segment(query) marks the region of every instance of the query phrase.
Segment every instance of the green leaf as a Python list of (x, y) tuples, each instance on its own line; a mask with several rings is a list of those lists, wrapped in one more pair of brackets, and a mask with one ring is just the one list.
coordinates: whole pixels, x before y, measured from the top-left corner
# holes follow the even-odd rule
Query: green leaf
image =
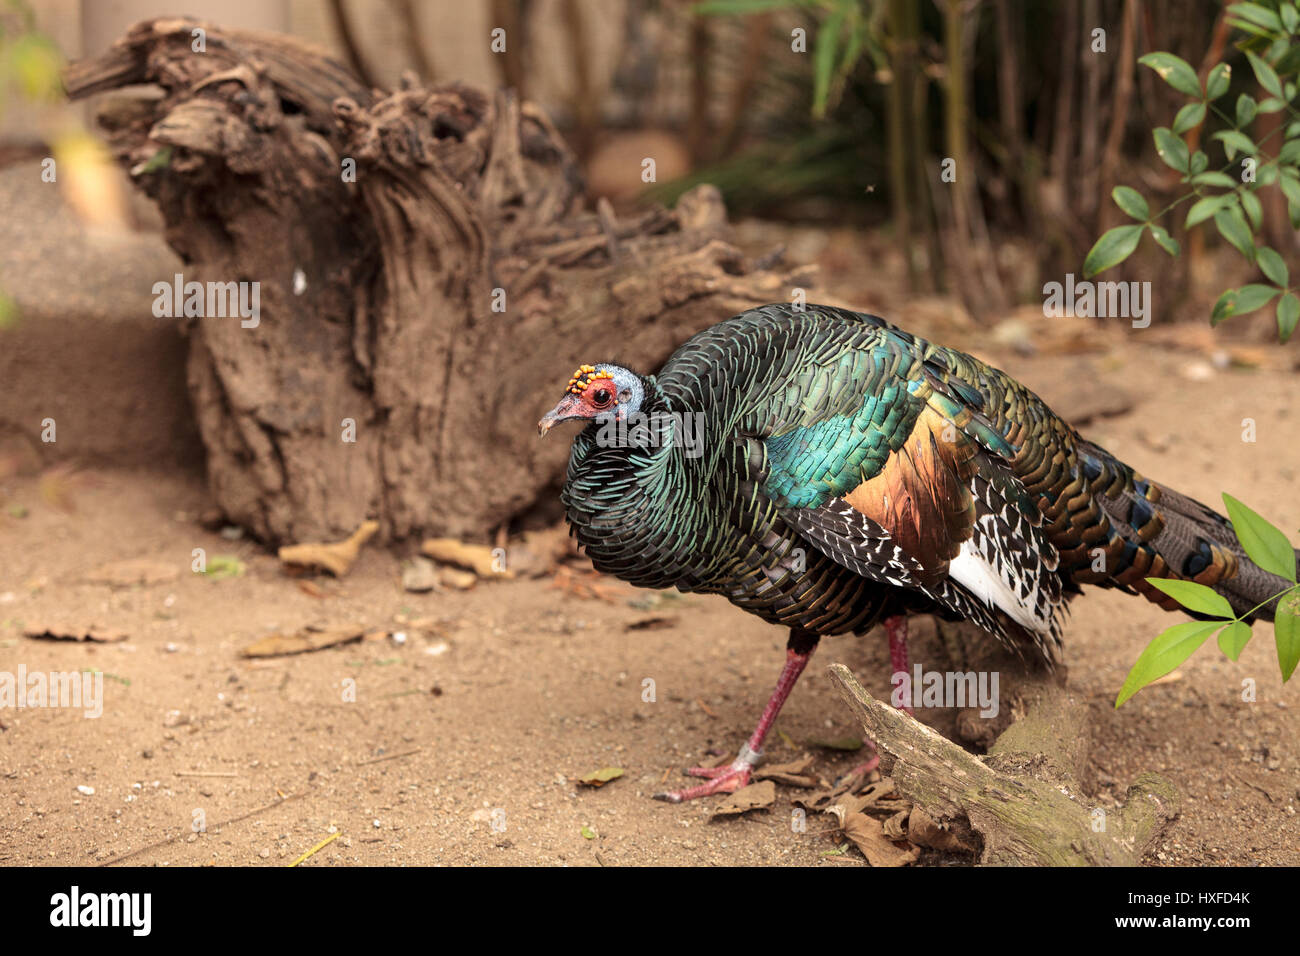
[(1276, 72), (1270, 64), (1248, 50), (1246, 54), (1257, 79), (1262, 87), (1274, 96), (1285, 99), (1281, 83)]
[(1219, 211), (1232, 204), (1235, 193), (1229, 193), (1215, 196), (1208, 196), (1199, 200), (1190, 207), (1185, 223), (1185, 228), (1190, 228), (1211, 217)]
[(1272, 34), (1283, 33), (1282, 23), (1277, 13), (1256, 3), (1238, 3), (1228, 6), (1227, 11), (1230, 15), (1237, 17), (1255, 24)]
[(1164, 52), (1155, 52), (1142, 56), (1138, 62), (1151, 68), (1174, 89), (1188, 96), (1200, 99), (1203, 94), (1196, 72), (1187, 62), (1172, 53)]
[(1235, 621), (1220, 630), (1217, 638), (1218, 644), (1223, 653), (1233, 661), (1237, 661), (1241, 652), (1249, 641), (1252, 635), (1250, 626), (1241, 621)]
[(1206, 85), (1206, 95), (1208, 100), (1214, 100), (1225, 94), (1229, 89), (1231, 77), (1231, 67), (1224, 63), (1218, 63), (1208, 74)]
[(1264, 570), (1294, 582), (1296, 581), (1296, 555), (1285, 534), (1240, 501), (1225, 493), (1223, 497), (1234, 532), (1252, 562)]
[(1289, 270), (1282, 258), (1274, 249), (1265, 246), (1257, 249), (1257, 262), (1265, 276), (1272, 282), (1281, 287), (1286, 288), (1289, 284)]
[(16, 324), (19, 317), (19, 311), (16, 302), (0, 289), (0, 330), (4, 330)]
[(1091, 277), (1122, 262), (1136, 249), (1144, 227), (1140, 225), (1127, 225), (1110, 229), (1100, 237), (1086, 256), (1083, 268), (1086, 277)]
[(1119, 707), (1138, 690), (1172, 671), (1194, 653), (1223, 623), (1216, 621), (1207, 622), (1193, 621), (1172, 626), (1164, 631), (1153, 640), (1142, 653), (1131, 669), (1116, 699), (1115, 708)]
[(591, 772), (578, 779), (579, 783), (591, 787), (598, 788), (624, 775), (624, 769), (616, 767), (605, 767)]
[(1163, 162), (1181, 172), (1188, 173), (1189, 163), (1189, 152), (1186, 143), (1180, 138), (1174, 135), (1170, 129), (1163, 127), (1158, 127), (1153, 132), (1157, 152)]
[(1262, 219), (1262, 208), (1259, 200), (1253, 191), (1243, 191), (1239, 194), (1239, 198), (1253, 232), (1259, 229)]
[(1239, 315), (1254, 311), (1264, 306), (1282, 291), (1269, 285), (1259, 284), (1249, 284), (1237, 290), (1237, 308), (1234, 314)]
[(1211, 325), (1216, 326), (1221, 322), (1232, 316), (1236, 301), (1237, 289), (1227, 289), (1219, 297), (1212, 309), (1211, 316)]
[(1180, 250), (1180, 246), (1178, 242), (1170, 236), (1167, 230), (1160, 226), (1153, 224), (1149, 224), (1148, 228), (1158, 245), (1171, 256), (1178, 257)]
[(1227, 619), (1235, 618), (1235, 613), (1232, 607), (1224, 597), (1209, 587), (1193, 581), (1156, 578), (1147, 578), (1147, 582), (1157, 589), (1172, 597), (1188, 610)]
[(1253, 263), (1255, 251), (1253, 236), (1244, 216), (1239, 208), (1234, 205), (1219, 211), (1214, 215), (1214, 223), (1221, 235)]
[(589, 840), (595, 840), (597, 836), (597, 832), (585, 824), (580, 827), (580, 833), (583, 838)]
[(1238, 127), (1243, 127), (1248, 126), (1255, 116), (1257, 111), (1257, 104), (1253, 97), (1246, 93), (1243, 93), (1239, 95), (1236, 105), (1236, 123)]
[(1116, 186), (1112, 191), (1112, 197), (1119, 209), (1132, 218), (1141, 221), (1149, 219), (1149, 206), (1144, 197), (1133, 188), (1125, 186)]
[(1211, 316), (1211, 321), (1214, 326), (1228, 318), (1248, 313), (1260, 308), (1278, 294), (1280, 290), (1261, 284), (1253, 284), (1237, 289), (1229, 289), (1224, 292), (1214, 306)]
[(1238, 183), (1230, 177), (1223, 173), (1218, 171), (1209, 171), (1198, 174), (1189, 181), (1194, 185), (1201, 185), (1218, 186), (1231, 189), (1235, 189)]
[(172, 157), (173, 147), (167, 146), (160, 149), (151, 156), (146, 162), (141, 171), (145, 174), (156, 172), (169, 166)]
[(1279, 177), (1279, 185), (1282, 191), (1290, 203), (1295, 204), (1300, 204), (1300, 180), (1297, 180), (1294, 175), (1284, 174)]
[(1276, 113), (1282, 110), (1286, 107), (1286, 103), (1281, 99), (1274, 97), (1269, 97), (1258, 103), (1258, 112), (1266, 114)]
[(1283, 345), (1289, 340), (1295, 329), (1300, 316), (1300, 300), (1292, 293), (1287, 292), (1278, 302), (1276, 313), (1280, 341)]
[(825, 113), (829, 97), (830, 87), (843, 24), (846, 14), (851, 5), (842, 2), (837, 4), (818, 30), (814, 51), (814, 116), (821, 118)]
[(1284, 682), (1289, 681), (1295, 670), (1300, 659), (1300, 593), (1292, 589), (1279, 601), (1274, 620), (1275, 639), (1279, 664)]
[(1278, 154), (1278, 161), (1287, 165), (1294, 166), (1300, 163), (1300, 139), (1292, 139), (1284, 144)]
[(1280, 99), (1287, 99), (1282, 90), (1282, 82), (1278, 75), (1268, 61), (1262, 59), (1250, 51), (1245, 51), (1245, 59), (1251, 61), (1251, 69), (1255, 70), (1255, 78), (1260, 81), (1260, 85)]
[(1227, 22), (1232, 26), (1262, 40), (1268, 40), (1272, 39), (1276, 32), (1267, 30), (1255, 24), (1245, 21), (1229, 18)]
[(1208, 157), (1204, 152), (1198, 149), (1192, 155), (1190, 160), (1188, 172), (1192, 175), (1197, 175), (1203, 173), (1208, 165)]
[(1234, 160), (1237, 150), (1252, 156), (1258, 153), (1258, 149), (1253, 141), (1242, 133), (1236, 130), (1222, 130), (1213, 134), (1212, 138), (1218, 139), (1223, 142), (1228, 160)]
[(207, 561), (205, 569), (201, 573), (208, 577), (215, 579), (223, 579), (242, 576), (246, 570), (246, 566), (237, 556), (227, 555), (214, 555)]
[(1279, 9), (1280, 17), (1284, 28), (1288, 34), (1295, 34), (1298, 26), (1300, 26), (1300, 14), (1291, 3), (1283, 2)]
[(1172, 128), (1173, 133), (1180, 135), (1196, 127), (1204, 120), (1206, 113), (1206, 105), (1202, 102), (1195, 102), (1184, 105), (1178, 112), (1175, 117)]
[(38, 34), (27, 33), (16, 40), (7, 51), (7, 72), (12, 76), (21, 92), (29, 99), (46, 101), (58, 99), (61, 95), (61, 72), (63, 65), (62, 57), (56, 45), (48, 38)]

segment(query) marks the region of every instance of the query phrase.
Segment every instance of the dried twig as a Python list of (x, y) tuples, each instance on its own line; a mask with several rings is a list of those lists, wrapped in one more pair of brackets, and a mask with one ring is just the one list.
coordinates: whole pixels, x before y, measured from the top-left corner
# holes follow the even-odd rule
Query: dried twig
[(335, 840), (341, 835), (341, 832), (337, 832), (322, 840), (309, 850), (300, 856), (287, 866), (290, 868), (296, 867)]
[(405, 751), (391, 754), (387, 754), (377, 757), (358, 762), (355, 766), (364, 766), (393, 759), (396, 759), (412, 755), (419, 752), (423, 748), (418, 747)]

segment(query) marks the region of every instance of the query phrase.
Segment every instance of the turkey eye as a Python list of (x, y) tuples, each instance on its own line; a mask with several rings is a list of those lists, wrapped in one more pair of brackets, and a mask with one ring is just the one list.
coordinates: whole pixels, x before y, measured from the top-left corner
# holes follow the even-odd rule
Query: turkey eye
[(609, 403), (611, 396), (609, 391), (605, 389), (600, 389), (594, 393), (594, 400), (597, 405), (603, 406)]

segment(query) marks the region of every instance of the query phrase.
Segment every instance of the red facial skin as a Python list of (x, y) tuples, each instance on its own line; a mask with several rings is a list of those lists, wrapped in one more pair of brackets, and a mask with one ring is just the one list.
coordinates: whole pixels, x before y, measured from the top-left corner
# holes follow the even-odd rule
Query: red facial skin
[[(539, 433), (544, 436), (555, 424), (564, 421), (580, 419), (585, 420), (593, 419), (600, 415), (609, 413), (617, 408), (617, 398), (613, 380), (606, 378), (591, 378), (582, 390), (576, 394), (570, 390), (538, 423)], [(597, 394), (606, 391), (608, 400), (602, 404), (597, 401)]]

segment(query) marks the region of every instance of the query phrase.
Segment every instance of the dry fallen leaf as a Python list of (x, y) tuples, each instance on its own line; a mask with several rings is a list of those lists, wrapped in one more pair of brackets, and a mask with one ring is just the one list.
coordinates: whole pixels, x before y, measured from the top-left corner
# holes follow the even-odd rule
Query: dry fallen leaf
[(361, 640), (365, 629), (358, 626), (334, 628), (307, 628), (293, 634), (278, 632), (269, 635), (243, 648), (240, 652), (242, 657), (269, 657), (309, 652), (329, 647)]
[(947, 852), (974, 853), (977, 849), (977, 839), (968, 824), (943, 827), (918, 807), (912, 807), (908, 821), (908, 840), (914, 844)]
[(804, 788), (811, 788), (825, 785), (824, 781), (815, 774), (808, 772), (814, 760), (810, 753), (798, 759), (784, 764), (777, 764), (760, 767), (755, 773), (755, 777), (760, 780), (771, 780), (793, 786)]
[(514, 572), (504, 566), (493, 549), (483, 545), (467, 544), (453, 538), (426, 539), (421, 546), (421, 552), (436, 561), (471, 571), (482, 577), (497, 577), (510, 578), (514, 577)]
[(609, 767), (599, 769), (585, 775), (579, 779), (579, 783), (591, 787), (598, 788), (613, 780), (623, 776), (625, 771), (621, 768)]
[(24, 636), (34, 639), (68, 640), (75, 641), (88, 641), (100, 643), (118, 642), (124, 640), (129, 636), (126, 632), (107, 628), (93, 623), (87, 627), (61, 624), (38, 623), (24, 628)]
[(347, 540), (328, 544), (308, 543), (281, 547), (278, 552), (279, 559), (287, 566), (299, 568), (318, 568), (328, 571), (336, 577), (341, 577), (347, 574), (355, 561), (363, 544), (378, 531), (379, 523), (372, 520), (364, 522)]
[(892, 778), (884, 778), (867, 785), (858, 793), (859, 797), (865, 801), (862, 805), (864, 809), (871, 809), (876, 807), (883, 801), (896, 801), (900, 799), (896, 791), (896, 787)]
[(593, 570), (588, 570), (585, 574), (579, 575), (570, 566), (562, 564), (557, 568), (552, 580), (548, 586), (582, 599), (599, 599), (613, 604), (627, 593), (624, 589), (605, 583), (606, 577)]
[(539, 577), (553, 572), (560, 561), (573, 551), (574, 544), (566, 525), (562, 524), (554, 527), (525, 532), (522, 541), (509, 546), (508, 553), (508, 567), (513, 573), (527, 577)]
[(322, 599), (330, 597), (330, 593), (313, 581), (306, 579), (302, 579), (297, 582), (297, 587), (303, 592), (315, 598)]
[(908, 839), (907, 826), (910, 810), (900, 810), (882, 821), (882, 829), (887, 838), (893, 841), (903, 841)]
[(439, 580), (442, 585), (458, 590), (469, 590), (476, 586), (478, 578), (474, 572), (461, 570), (451, 567), (442, 567), (439, 572)]
[(915, 862), (919, 857), (919, 849), (909, 844), (904, 850), (897, 847), (886, 835), (879, 821), (860, 813), (845, 816), (841, 826), (844, 833), (859, 849), (873, 867), (900, 867)]
[(749, 785), (730, 795), (714, 812), (714, 816), (735, 815), (742, 814), (751, 810), (769, 808), (776, 798), (775, 784), (769, 780)]

